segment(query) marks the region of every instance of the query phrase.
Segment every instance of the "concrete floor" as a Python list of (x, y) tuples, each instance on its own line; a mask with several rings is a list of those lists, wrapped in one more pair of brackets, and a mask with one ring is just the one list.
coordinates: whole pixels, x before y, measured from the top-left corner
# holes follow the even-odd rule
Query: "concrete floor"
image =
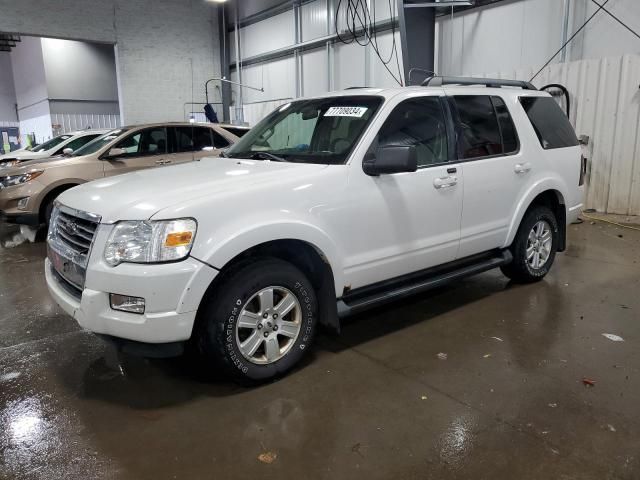
[[(180, 360), (152, 361), (117, 357), (107, 345), (81, 330), (50, 301), (43, 280), (43, 242), (0, 251), (0, 478), (5, 479), (205, 479), (282, 478), (451, 479), (573, 479), (640, 478), (640, 232), (587, 221), (570, 229), (570, 249), (558, 257), (551, 274), (541, 283), (524, 286), (511, 285), (497, 272), (490, 272), (445, 289), (349, 320), (341, 337), (321, 336), (313, 355), (286, 379), (255, 389), (241, 389), (221, 379), (206, 380)], [(619, 334), (625, 342), (612, 342), (601, 333)], [(583, 376), (595, 380), (594, 387), (583, 386)]]

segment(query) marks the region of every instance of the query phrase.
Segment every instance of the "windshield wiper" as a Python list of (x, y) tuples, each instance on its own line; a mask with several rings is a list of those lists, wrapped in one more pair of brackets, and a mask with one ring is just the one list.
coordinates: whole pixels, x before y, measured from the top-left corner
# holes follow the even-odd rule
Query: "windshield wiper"
[(282, 157), (280, 157), (274, 154), (264, 151), (260, 152), (254, 152), (251, 156), (250, 154), (249, 158), (254, 159), (267, 159), (273, 161), (281, 162), (285, 162), (286, 160)]

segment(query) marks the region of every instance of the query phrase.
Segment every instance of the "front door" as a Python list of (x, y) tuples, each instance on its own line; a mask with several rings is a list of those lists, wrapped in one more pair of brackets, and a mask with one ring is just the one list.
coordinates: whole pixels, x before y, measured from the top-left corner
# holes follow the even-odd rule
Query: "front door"
[(359, 287), (453, 261), (458, 252), (463, 194), (463, 180), (462, 171), (449, 144), (445, 106), (440, 96), (426, 96), (406, 100), (397, 105), (382, 126), (370, 151), (384, 145), (414, 145), (419, 159), (417, 172), (375, 176), (369, 176), (364, 173), (360, 162), (351, 165), (348, 189), (351, 195), (349, 218), (351, 237), (345, 244), (346, 253), (345, 280), (353, 288)]
[(167, 149), (167, 129), (164, 127), (151, 127), (146, 129), (135, 131), (113, 146), (112, 150), (117, 148), (122, 150), (122, 154), (115, 157), (109, 157), (104, 160), (104, 176), (111, 176), (138, 170), (166, 165), (171, 163)]

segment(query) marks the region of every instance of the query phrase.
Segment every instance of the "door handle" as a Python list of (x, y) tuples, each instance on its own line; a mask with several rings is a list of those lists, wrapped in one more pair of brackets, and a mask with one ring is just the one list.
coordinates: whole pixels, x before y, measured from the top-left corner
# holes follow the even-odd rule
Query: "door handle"
[(532, 168), (531, 163), (527, 162), (526, 163), (520, 164), (516, 164), (514, 167), (514, 172), (517, 174), (521, 174), (529, 172)]
[(170, 164), (172, 161), (169, 159), (159, 159), (154, 162), (158, 165), (163, 165)]
[(455, 176), (448, 176), (446, 177), (434, 178), (433, 184), (436, 189), (443, 189), (450, 188), (456, 185), (457, 183), (457, 177)]

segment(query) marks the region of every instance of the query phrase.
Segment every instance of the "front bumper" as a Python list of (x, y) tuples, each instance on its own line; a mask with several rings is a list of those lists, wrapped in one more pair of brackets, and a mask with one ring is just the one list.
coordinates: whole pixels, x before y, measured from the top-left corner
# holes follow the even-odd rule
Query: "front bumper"
[(0, 211), (0, 222), (4, 222), (12, 224), (19, 224), (33, 226), (40, 226), (40, 219), (38, 214), (34, 213), (21, 213), (17, 214), (13, 213), (5, 213), (4, 211)]
[[(62, 309), (76, 320), (81, 327), (97, 334), (150, 344), (158, 344), (184, 341), (191, 337), (197, 310), (206, 291), (218, 272), (211, 267), (191, 257), (181, 262), (155, 265), (131, 264), (122, 264), (116, 267), (109, 267), (100, 260), (89, 263), (84, 291), (75, 293), (56, 273), (49, 260), (45, 259), (45, 275), (48, 288), (52, 296)], [(145, 314), (136, 314), (110, 309), (109, 292), (146, 298)]]

